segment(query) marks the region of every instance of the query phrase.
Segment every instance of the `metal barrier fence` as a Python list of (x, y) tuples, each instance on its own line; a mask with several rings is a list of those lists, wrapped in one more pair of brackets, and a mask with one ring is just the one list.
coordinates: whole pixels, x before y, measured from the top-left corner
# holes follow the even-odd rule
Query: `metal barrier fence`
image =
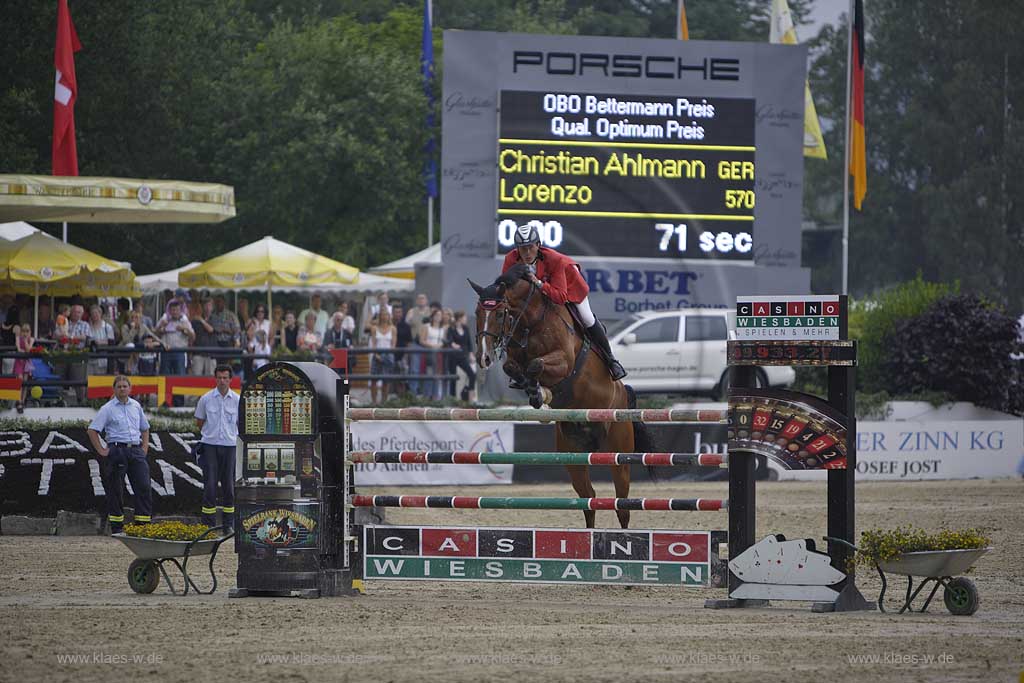
[[(236, 367), (245, 367), (254, 360), (311, 361), (331, 364), (333, 357), (330, 352), (283, 354), (251, 354), (232, 347), (189, 347), (181, 349), (144, 348), (120, 346), (102, 346), (70, 351), (48, 349), (42, 352), (27, 353), (18, 351), (16, 347), (0, 346), (0, 359), (42, 359), (52, 371), (58, 368), (67, 373), (71, 366), (84, 371), (91, 360), (127, 360), (139, 354), (155, 354), (155, 367), (160, 368), (160, 353), (183, 353), (214, 358)], [(349, 373), (345, 367), (335, 369), (339, 374), (355, 382), (405, 382), (421, 384), (436, 382), (448, 383), (459, 380), (457, 373)], [(23, 384), (28, 387), (38, 386), (42, 388), (57, 387), (64, 389), (80, 389), (88, 386), (88, 373), (75, 371), (64, 377), (33, 377), (24, 379)], [(349, 348), (343, 350), (353, 356), (383, 353), (417, 356), (428, 354), (443, 356), (461, 354), (465, 351), (454, 349), (430, 349), (415, 346), (398, 348)], [(125, 366), (120, 364), (99, 375), (115, 374), (124, 371)], [(162, 376), (159, 372), (143, 373), (135, 371), (133, 375)], [(349, 359), (349, 369), (355, 364)], [(12, 377), (8, 374), (0, 376)]]

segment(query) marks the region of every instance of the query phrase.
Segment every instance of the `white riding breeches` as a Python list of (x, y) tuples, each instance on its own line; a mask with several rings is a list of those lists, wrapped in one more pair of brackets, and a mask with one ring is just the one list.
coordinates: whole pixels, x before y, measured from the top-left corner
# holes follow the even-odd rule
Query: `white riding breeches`
[(576, 309), (579, 315), (580, 319), (583, 323), (585, 327), (590, 328), (595, 324), (596, 320), (595, 316), (591, 309), (588, 298), (586, 296), (580, 303), (572, 304)]

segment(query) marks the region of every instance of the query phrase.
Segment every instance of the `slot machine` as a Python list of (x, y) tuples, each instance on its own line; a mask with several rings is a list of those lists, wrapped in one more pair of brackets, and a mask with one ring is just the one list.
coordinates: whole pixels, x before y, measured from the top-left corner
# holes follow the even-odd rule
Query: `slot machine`
[(349, 594), (352, 586), (351, 560), (348, 543), (350, 519), (343, 500), (351, 484), (345, 464), (343, 405), (348, 395), (348, 383), (323, 364), (307, 362), (272, 362), (259, 369), (242, 389), (239, 408), (239, 434), (242, 445), (242, 461), (236, 486), (235, 545), (238, 561), (236, 587), (229, 592), (231, 597), (272, 594), (312, 597)]

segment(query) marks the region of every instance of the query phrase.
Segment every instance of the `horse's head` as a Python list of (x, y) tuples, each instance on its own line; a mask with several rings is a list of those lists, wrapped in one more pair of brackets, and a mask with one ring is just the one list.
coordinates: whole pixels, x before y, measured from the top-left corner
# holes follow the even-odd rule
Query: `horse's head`
[(479, 368), (486, 369), (500, 360), (507, 350), (508, 343), (515, 330), (513, 318), (524, 298), (528, 298), (530, 288), (525, 279), (529, 269), (523, 264), (516, 264), (487, 287), (483, 287), (469, 280), (470, 284), (479, 297), (476, 312), (476, 356)]

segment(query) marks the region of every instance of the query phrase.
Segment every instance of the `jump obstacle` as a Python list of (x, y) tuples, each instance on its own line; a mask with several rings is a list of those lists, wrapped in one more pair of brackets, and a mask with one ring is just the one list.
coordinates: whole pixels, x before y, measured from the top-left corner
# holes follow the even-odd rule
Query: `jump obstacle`
[(453, 408), (411, 407), (407, 408), (349, 408), (346, 414), (347, 419), (354, 421), (439, 421), (584, 422), (595, 423), (624, 422), (727, 423), (727, 412), (718, 410), (650, 409), (554, 409), (510, 408), (476, 409)]
[[(691, 540), (703, 537), (708, 550), (701, 556), (709, 564), (660, 563), (646, 565), (654, 572), (656, 584), (720, 586), (728, 582), (731, 598), (705, 601), (708, 608), (763, 606), (767, 600), (736, 597), (749, 587), (718, 560), (718, 544), (728, 538), (730, 557), (735, 558), (753, 546), (756, 527), (754, 453), (739, 451), (731, 455), (662, 452), (636, 453), (513, 453), (436, 451), (349, 451), (351, 421), (418, 421), (573, 422), (606, 423), (619, 422), (728, 423), (727, 412), (713, 410), (641, 409), (547, 409), (513, 408), (477, 409), (417, 407), (396, 409), (346, 407), (345, 422), (346, 465), (365, 463), (585, 465), (604, 466), (624, 465), (725, 467), (729, 468), (729, 498), (723, 499), (586, 498), (430, 496), (380, 496), (351, 494), (348, 499), (349, 508), (380, 507), (451, 509), (604, 510), (729, 511), (729, 532), (679, 532)], [(571, 581), (651, 585), (635, 564), (607, 564), (613, 558), (598, 553), (599, 534), (624, 548), (631, 534), (649, 547), (636, 557), (649, 561), (656, 553), (655, 532), (627, 530), (562, 531), (561, 552), (544, 554), (538, 537), (551, 530), (411, 526), (391, 529), (368, 524), (364, 529), (364, 575), (372, 579), (555, 581), (569, 575)], [(852, 535), (852, 472), (829, 471), (829, 534), (841, 538)], [(851, 574), (834, 600), (823, 592), (814, 607), (817, 612), (860, 608), (862, 601)], [(515, 561), (493, 550), (483, 551), (483, 537), (495, 536), (512, 548), (517, 534), (526, 534), (528, 549)], [(846, 390), (851, 384), (850, 368), (830, 368), (830, 393), (852, 408), (852, 397)], [(754, 385), (753, 367), (732, 367), (731, 385), (741, 388)], [(846, 560), (841, 552), (829, 552), (834, 567)], [(580, 534), (590, 535), (580, 548), (570, 548)], [(796, 586), (793, 595), (814, 595)], [(399, 550), (389, 549), (387, 543), (398, 544)], [(566, 557), (586, 559), (567, 563)], [(666, 582), (658, 572), (673, 576)], [(611, 581), (596, 569), (612, 575)]]
[[(374, 579), (423, 580), (468, 580), (724, 587), (728, 572), (717, 551), (728, 535), (723, 531), (657, 531), (607, 529), (567, 530), (486, 527), (474, 528), (411, 526), (395, 527), (368, 525), (364, 529), (364, 577)], [(477, 409), (415, 407), (398, 409), (364, 408), (346, 409), (345, 444), (350, 443), (350, 421), (455, 421), (615, 423), (624, 422), (724, 423), (727, 414), (718, 410), (633, 409)], [(638, 465), (664, 467), (728, 467), (728, 458), (721, 454), (662, 452), (563, 452), (348, 451), (345, 463), (448, 464), (579, 465), (602, 466)], [(356, 495), (353, 490), (347, 501), (351, 508), (379, 507), (449, 509), (664, 511), (717, 511), (726, 509), (730, 501), (718, 499), (633, 498), (480, 497), (432, 495)]]
[(502, 464), (525, 465), (577, 465), (608, 466), (633, 464), (648, 466), (678, 466), (725, 467), (728, 461), (726, 455), (709, 453), (627, 453), (593, 452), (588, 453), (538, 452), (529, 453), (422, 451), (358, 451), (349, 454), (349, 462), (356, 463), (422, 464), (474, 464), (495, 465)]
[(353, 507), (392, 507), (415, 508), (470, 509), (520, 509), (543, 510), (640, 510), (708, 511), (726, 509), (729, 501), (712, 499), (649, 498), (600, 498), (518, 497), (419, 496), (369, 495), (351, 496), (350, 503)]
[[(617, 422), (728, 424), (726, 411), (659, 409), (574, 409), (350, 408), (347, 382), (320, 364), (274, 362), (262, 368), (244, 392), (247, 485), (238, 488), (236, 551), (239, 557), (238, 584), (230, 593), (234, 598), (257, 593), (341, 596), (352, 591), (362, 579), (536, 581), (653, 585), (721, 586), (728, 582), (729, 599), (705, 601), (712, 608), (758, 606), (775, 599), (815, 601), (815, 611), (841, 611), (866, 608), (851, 573), (844, 573), (851, 552), (841, 541), (854, 541), (855, 439), (846, 440), (846, 469), (828, 469), (828, 553), (816, 552), (812, 541), (767, 537), (753, 548), (756, 527), (755, 486), (756, 448), (731, 447), (729, 455), (659, 452), (508, 453), (441, 451), (351, 451), (351, 424), (356, 421)], [(358, 463), (589, 465), (606, 466), (626, 465), (728, 467), (729, 485), (727, 499), (487, 497), (451, 496), (368, 496), (356, 494), (352, 470)], [(717, 546), (727, 538), (723, 531), (516, 528), (512, 527), (394, 526), (354, 523), (354, 511), (368, 506), (445, 509), (728, 511), (729, 566), (720, 560)], [(854, 367), (825, 358), (807, 360), (809, 351), (819, 351), (831, 342), (785, 342), (794, 348), (778, 349), (765, 341), (765, 349), (732, 348), (749, 342), (730, 342), (730, 404), (737, 434), (753, 425), (769, 436), (796, 420), (788, 413), (785, 392), (754, 389), (758, 364), (828, 364), (828, 407), (847, 416), (844, 433), (856, 434), (853, 406)], [(815, 580), (793, 582), (791, 576), (777, 578), (775, 563), (756, 562), (762, 551), (813, 560)], [(280, 399), (289, 396), (312, 400), (312, 418), (294, 428)], [(782, 406), (778, 415), (763, 408), (751, 413), (746, 403), (764, 401)], [(805, 420), (813, 424), (821, 410), (814, 407)], [(297, 483), (280, 485), (282, 473)], [(797, 573), (806, 563), (784, 569)]]

